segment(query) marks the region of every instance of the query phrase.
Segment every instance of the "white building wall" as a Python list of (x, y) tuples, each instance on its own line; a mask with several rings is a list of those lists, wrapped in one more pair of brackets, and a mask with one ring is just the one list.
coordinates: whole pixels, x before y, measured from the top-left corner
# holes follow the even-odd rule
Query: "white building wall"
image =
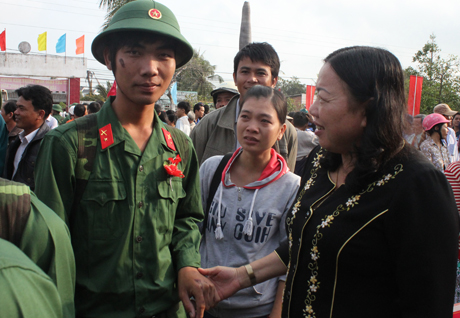
[(40, 55), (16, 53), (0, 53), (0, 75), (15, 76), (61, 77), (78, 77), (82, 78), (86, 77), (87, 67), (87, 59), (79, 57), (68, 57), (53, 55)]

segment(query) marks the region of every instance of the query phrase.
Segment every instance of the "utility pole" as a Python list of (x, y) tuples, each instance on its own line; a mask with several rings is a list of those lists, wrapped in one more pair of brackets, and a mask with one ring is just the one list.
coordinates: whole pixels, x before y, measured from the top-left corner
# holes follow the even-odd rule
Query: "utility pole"
[(92, 76), (92, 72), (88, 70), (87, 73), (87, 79), (89, 87), (89, 94), (92, 95), (92, 82), (91, 78)]

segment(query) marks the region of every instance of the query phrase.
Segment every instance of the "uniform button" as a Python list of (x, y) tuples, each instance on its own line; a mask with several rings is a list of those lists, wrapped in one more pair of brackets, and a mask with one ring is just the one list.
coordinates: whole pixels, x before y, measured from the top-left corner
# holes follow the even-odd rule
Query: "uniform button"
[(138, 207), (141, 208), (143, 207), (143, 203), (141, 200), (138, 204)]
[(143, 277), (143, 273), (139, 272), (136, 274), (136, 278), (139, 279)]
[(142, 164), (140, 167), (139, 165), (139, 171), (142, 172), (144, 171), (144, 168)]
[(140, 241), (141, 243), (143, 239), (142, 236), (137, 236), (136, 238), (136, 242), (140, 243)]
[(145, 312), (145, 308), (143, 307), (142, 306), (139, 310), (140, 315), (141, 314)]

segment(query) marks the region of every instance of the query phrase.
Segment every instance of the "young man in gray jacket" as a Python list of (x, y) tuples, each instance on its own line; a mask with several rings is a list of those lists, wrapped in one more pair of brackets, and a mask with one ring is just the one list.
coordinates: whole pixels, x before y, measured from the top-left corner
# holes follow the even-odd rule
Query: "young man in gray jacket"
[[(190, 136), (194, 144), (200, 165), (208, 158), (217, 155), (225, 155), (226, 153), (235, 151), (239, 147), (236, 135), (236, 124), (239, 113), (240, 98), (243, 98), (247, 90), (254, 85), (259, 85), (275, 87), (277, 82), (280, 65), (279, 57), (273, 47), (269, 43), (251, 43), (238, 52), (234, 59), (234, 70), (233, 77), (239, 93), (232, 98), (228, 105), (210, 113), (201, 120), (199, 124), (192, 131)], [(284, 157), (291, 171), (294, 171), (297, 153), (297, 134), (292, 124), (286, 121), (287, 128), (281, 140), (276, 142), (273, 148)]]

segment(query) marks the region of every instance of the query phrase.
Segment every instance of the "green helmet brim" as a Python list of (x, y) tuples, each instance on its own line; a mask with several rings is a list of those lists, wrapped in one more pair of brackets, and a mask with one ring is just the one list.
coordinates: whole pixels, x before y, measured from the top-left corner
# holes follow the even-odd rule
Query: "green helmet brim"
[[(157, 2), (149, 0), (138, 0), (126, 4), (121, 8), (117, 12), (112, 19), (107, 29), (102, 32), (93, 40), (91, 49), (94, 57), (101, 63), (105, 65), (104, 55), (103, 57), (104, 50), (107, 46), (107, 42), (109, 38), (113, 39), (113, 36), (107, 36), (121, 32), (143, 32), (150, 33), (154, 36), (161, 36), (172, 39), (175, 43), (174, 47), (175, 49), (176, 69), (186, 64), (193, 57), (193, 48), (180, 32), (180, 28), (174, 15), (167, 7)], [(149, 16), (149, 9), (159, 9), (162, 15), (161, 19), (154, 19)]]

